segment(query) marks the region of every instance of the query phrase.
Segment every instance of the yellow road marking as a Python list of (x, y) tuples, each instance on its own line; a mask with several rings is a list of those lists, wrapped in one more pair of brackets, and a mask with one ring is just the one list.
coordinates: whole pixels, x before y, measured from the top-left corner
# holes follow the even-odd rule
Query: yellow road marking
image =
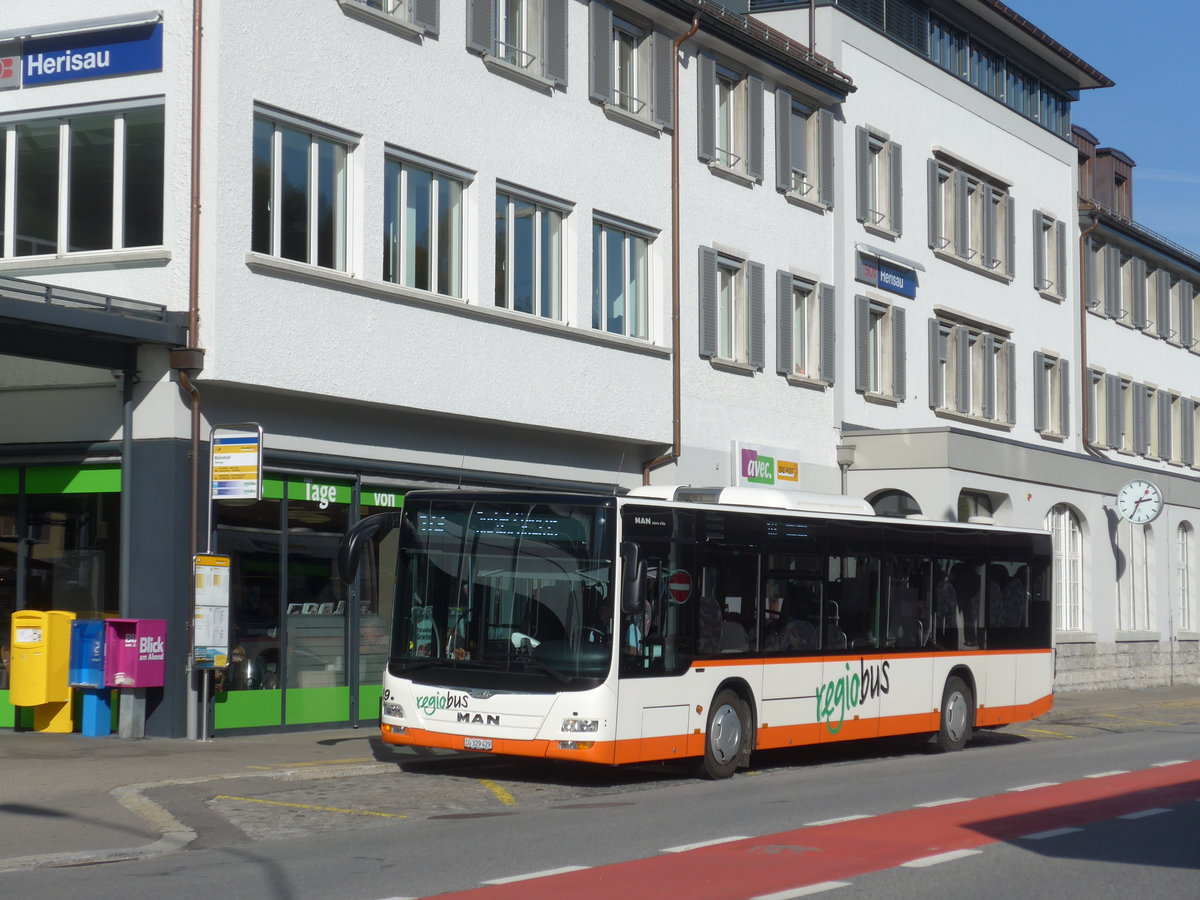
[(1099, 714), (1103, 717), (1144, 724), (1174, 727), (1177, 723), (1164, 722), (1160, 721), (1142, 719), (1112, 714)]
[(1026, 730), (1038, 734), (1053, 736), (1062, 739), (1074, 739), (1076, 736), (1050, 730), (1043, 729), (1030, 728)]
[(327, 807), (315, 805), (268, 800), (259, 798), (218, 795), (215, 799), (222, 800), (253, 803), (318, 811), (332, 812), (353, 815), (362, 815), (379, 817), (403, 819), (408, 817), (402, 814), (395, 814), (373, 811)]
[(518, 802), (509, 791), (490, 779), (480, 779), (480, 783), (495, 795), (503, 805), (510, 806), (517, 806)]
[(247, 766), (247, 768), (259, 770), (268, 770), (282, 768), (297, 768), (372, 762), (370, 758), (348, 758), (343, 759), (289, 763), (285, 763), (268, 766)]

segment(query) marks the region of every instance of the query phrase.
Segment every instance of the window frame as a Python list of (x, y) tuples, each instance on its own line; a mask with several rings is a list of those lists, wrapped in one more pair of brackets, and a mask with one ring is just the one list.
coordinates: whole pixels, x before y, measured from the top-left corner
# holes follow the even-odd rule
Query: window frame
[(855, 391), (867, 397), (898, 403), (904, 401), (906, 394), (906, 309), (882, 299), (868, 295), (855, 295)]
[[(386, 282), (410, 289), (458, 300), (466, 299), (466, 274), (469, 244), (468, 215), (470, 192), (475, 173), (466, 169), (431, 159), (409, 151), (389, 147), (384, 150), (384, 249), (382, 278)], [(430, 288), (407, 283), (403, 276), (409, 271), (408, 246), (403, 227), (409, 219), (408, 195), (409, 183), (413, 169), (430, 176), (431, 212), (428, 228), (430, 240), (426, 253), (429, 260)], [(441, 230), (437, 223), (437, 181), (445, 181), (457, 186), (456, 249), (452, 252), (457, 262), (449, 264), (457, 271), (450, 273), (451, 281), (457, 284), (456, 288), (444, 289), (440, 282), (442, 250), (441, 243)], [(394, 183), (396, 192), (394, 200), (390, 196), (389, 186)], [(395, 220), (389, 219), (389, 210), (394, 211)], [(397, 175), (392, 175), (393, 167), (398, 169)]]
[(973, 322), (940, 314), (929, 320), (929, 349), (930, 407), (938, 414), (965, 418), (1010, 428), (1016, 424), (1016, 348), (1010, 333)]
[[(498, 213), (501, 197), (505, 198), (505, 238), (503, 259), (498, 249), (496, 254), (493, 303), (495, 307), (512, 312), (567, 323), (568, 275), (566, 256), (569, 245), (567, 230), (572, 208), (570, 204), (499, 181), (496, 185), (496, 202), (493, 208)], [(533, 286), (532, 309), (524, 310), (515, 307), (516, 265), (516, 230), (513, 226), (517, 203), (533, 206), (532, 257), (530, 264)], [(504, 291), (500, 291), (499, 276), (504, 265)], [(541, 246), (545, 238), (553, 242), (552, 248)], [(550, 261), (546, 262), (547, 250), (553, 250)], [(552, 276), (552, 284), (546, 285), (547, 276)]]
[[(699, 355), (717, 366), (750, 371), (761, 371), (765, 364), (765, 268), (762, 263), (748, 259), (746, 255), (727, 248), (701, 245), (699, 249), (700, 276), (699, 281)], [(728, 299), (723, 301), (722, 292)]]
[(1054, 299), (1065, 299), (1068, 270), (1065, 222), (1058, 220), (1052, 215), (1041, 210), (1033, 210), (1034, 257), (1034, 287), (1041, 295)]
[[(568, 87), (568, 15), (567, 0), (467, 0), (466, 45), (468, 50), (480, 56), (489, 68), (539, 89)], [(510, 20), (513, 16), (518, 20), (510, 26)]]
[(784, 270), (776, 270), (776, 301), (777, 373), (794, 383), (833, 385), (835, 375), (835, 339), (836, 331), (835, 308), (836, 293), (833, 285), (820, 282), (814, 278)]
[[(594, 213), (592, 229), (593, 238), (592, 259), (592, 303), (591, 326), (595, 330), (643, 341), (652, 342), (654, 338), (652, 313), (655, 301), (653, 287), (655, 283), (654, 244), (659, 232), (599, 213)], [(602, 315), (608, 295), (608, 278), (610, 269), (598, 256), (607, 261), (608, 243), (605, 235), (610, 233), (621, 235), (621, 269), (624, 276), (622, 330), (614, 331), (601, 320), (609, 317)], [(632, 287), (639, 287), (634, 293), (640, 294), (639, 308), (636, 314), (630, 313), (630, 295)], [(629, 322), (640, 321), (639, 333), (632, 333)], [(642, 260), (639, 264), (633, 265), (639, 243)], [(640, 274), (640, 286), (634, 284)]]
[(1053, 603), (1055, 631), (1075, 633), (1083, 632), (1085, 628), (1083, 545), (1082, 529), (1077, 515), (1067, 504), (1058, 504), (1046, 514), (1044, 526), (1052, 534), (1053, 558)]
[[(589, 5), (589, 98), (600, 104), (611, 118), (649, 130), (668, 130), (673, 127), (674, 97), (672, 46), (671, 38), (665, 33), (656, 29), (653, 22), (622, 7), (610, 5), (593, 0)], [(628, 93), (620, 88), (622, 65), (619, 44), (621, 34), (636, 38), (632, 61), (635, 75), (637, 105), (622, 101), (622, 95)]]
[[(807, 102), (804, 98), (796, 96), (781, 86), (775, 89), (776, 109), (776, 188), (790, 200), (821, 209), (832, 209), (834, 201), (833, 114), (829, 109)], [(801, 131), (798, 121), (803, 123)]]
[(1036, 350), (1034, 357), (1034, 430), (1045, 437), (1066, 438), (1070, 431), (1070, 404), (1071, 386), (1068, 361), (1055, 354)]
[[(698, 54), (697, 91), (698, 158), (714, 171), (747, 183), (761, 183), (763, 179), (763, 118), (764, 88), (762, 79), (756, 75), (716, 60), (712, 55), (702, 52)], [(726, 103), (721, 101), (722, 89), (725, 93)], [(721, 146), (723, 142), (733, 146)]]
[(420, 37), (425, 35), (438, 36), (440, 28), (440, 0), (337, 0), (344, 13), (367, 23), (402, 35)]
[(856, 126), (855, 139), (857, 220), (868, 229), (891, 236), (900, 236), (903, 231), (903, 184), (902, 147), (885, 133), (875, 128)]
[(927, 184), (929, 223), (928, 246), (937, 256), (1010, 283), (1015, 276), (1015, 201), (1011, 192), (1011, 183), (935, 148), (935, 155), (928, 160)]

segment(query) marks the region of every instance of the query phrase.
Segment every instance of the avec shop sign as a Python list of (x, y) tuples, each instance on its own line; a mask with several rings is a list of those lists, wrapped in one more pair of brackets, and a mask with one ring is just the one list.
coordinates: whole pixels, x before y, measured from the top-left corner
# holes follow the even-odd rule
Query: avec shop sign
[(41, 38), (30, 38), (0, 46), (0, 90), (77, 81), (158, 71), (162, 70), (162, 23), (152, 23), (58, 35)]

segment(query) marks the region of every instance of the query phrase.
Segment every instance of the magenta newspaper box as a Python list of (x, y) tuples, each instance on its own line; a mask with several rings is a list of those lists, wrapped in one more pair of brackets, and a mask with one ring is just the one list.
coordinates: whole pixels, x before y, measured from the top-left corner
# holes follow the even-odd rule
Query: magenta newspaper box
[(106, 647), (104, 665), (105, 685), (110, 687), (131, 688), (160, 687), (164, 685), (166, 620), (156, 619), (110, 619), (105, 621)]

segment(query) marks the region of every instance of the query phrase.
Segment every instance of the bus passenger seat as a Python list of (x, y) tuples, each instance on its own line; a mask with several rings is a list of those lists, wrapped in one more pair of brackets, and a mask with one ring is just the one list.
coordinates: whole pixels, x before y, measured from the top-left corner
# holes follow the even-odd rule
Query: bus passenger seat
[(727, 620), (723, 622), (720, 643), (720, 652), (727, 653), (744, 652), (748, 650), (748, 643), (746, 629), (736, 621)]

